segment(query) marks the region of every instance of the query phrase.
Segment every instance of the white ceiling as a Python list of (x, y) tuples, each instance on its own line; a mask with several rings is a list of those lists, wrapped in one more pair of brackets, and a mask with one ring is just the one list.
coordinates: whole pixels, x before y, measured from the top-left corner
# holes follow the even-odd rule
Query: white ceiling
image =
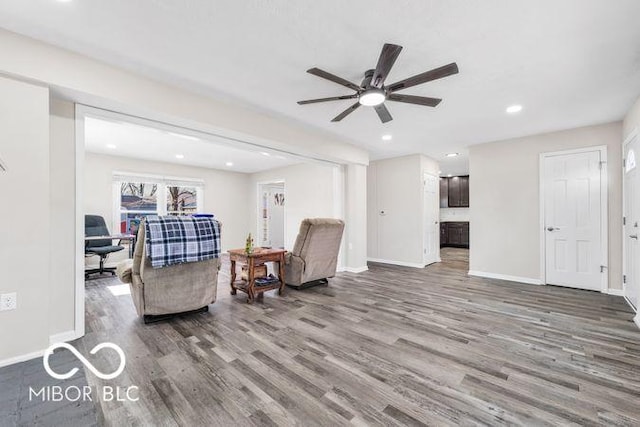
[[(296, 0), (247, 0), (243, 1), (201, 0), (178, 1), (144, 0), (72, 0), (66, 3), (53, 0), (3, 0), (0, 4), (0, 26), (211, 96), (222, 96), (248, 103), (270, 112), (291, 117), (311, 127), (321, 127), (370, 150), (373, 159), (420, 152), (440, 160), (444, 172), (458, 173), (466, 171), (466, 148), (472, 144), (621, 119), (640, 92), (640, 0), (492, 0), (474, 1), (428, 0)], [(313, 65), (358, 83), (364, 71), (375, 66), (381, 46), (387, 41), (405, 46), (389, 77), (389, 83), (453, 61), (459, 64), (460, 74), (404, 91), (408, 94), (441, 97), (445, 100), (436, 109), (388, 102), (394, 121), (382, 125), (371, 108), (361, 108), (340, 123), (329, 123), (332, 118), (350, 105), (350, 101), (300, 106), (298, 100), (351, 93), (347, 89), (304, 72)], [(519, 115), (507, 116), (503, 110), (515, 102), (525, 107)], [(445, 159), (445, 152), (463, 152), (459, 158)], [(383, 133), (392, 133), (392, 143), (380, 141)]]
[[(89, 152), (146, 160), (179, 164), (246, 173), (253, 173), (293, 164), (300, 163), (300, 159), (281, 153), (253, 148), (239, 148), (237, 143), (213, 136), (199, 137), (176, 130), (171, 133), (165, 130), (127, 122), (115, 121), (99, 118), (85, 117), (85, 149)], [(176, 158), (177, 154), (183, 158)], [(226, 165), (229, 161), (232, 165)]]

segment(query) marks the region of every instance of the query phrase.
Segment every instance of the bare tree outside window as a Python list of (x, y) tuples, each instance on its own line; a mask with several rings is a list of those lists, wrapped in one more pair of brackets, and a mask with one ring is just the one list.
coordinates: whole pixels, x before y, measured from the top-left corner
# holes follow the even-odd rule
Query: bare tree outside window
[(171, 215), (182, 215), (194, 213), (197, 211), (197, 191), (195, 187), (190, 187), (168, 186), (167, 189), (167, 213)]
[(141, 183), (126, 182), (121, 184), (121, 209), (129, 211), (157, 211), (157, 199), (156, 195), (158, 187), (157, 184)]

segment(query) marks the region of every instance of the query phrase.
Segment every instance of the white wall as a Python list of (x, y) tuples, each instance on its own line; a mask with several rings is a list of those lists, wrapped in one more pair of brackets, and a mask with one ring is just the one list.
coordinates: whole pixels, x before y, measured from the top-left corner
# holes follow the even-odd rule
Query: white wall
[(340, 162), (351, 162), (367, 165), (369, 157), (367, 151), (342, 141), (333, 134), (316, 130), (311, 130), (297, 122), (260, 112), (253, 108), (222, 101), (167, 85), (60, 48), (14, 33), (0, 29), (0, 70), (7, 74), (17, 76), (46, 84), (84, 104), (159, 120), (194, 129), (213, 132), (307, 156)]
[(640, 128), (640, 96), (635, 103), (631, 108), (624, 119), (623, 124), (623, 132), (624, 138), (630, 135), (632, 131), (636, 128)]
[(469, 222), (470, 218), (470, 208), (440, 208), (440, 222)]
[(249, 191), (244, 199), (243, 208), (250, 214), (249, 225), (245, 230), (243, 240), (249, 232), (255, 235), (258, 231), (258, 183), (263, 183), (283, 180), (285, 184), (285, 248), (289, 250), (293, 249), (301, 221), (305, 218), (322, 217), (335, 218), (334, 212), (335, 204), (338, 203), (334, 194), (334, 166), (314, 163), (307, 163), (279, 168), (250, 175)]
[(433, 159), (419, 155), (410, 155), (401, 157), (370, 162), (367, 180), (368, 203), (367, 208), (367, 253), (370, 260), (384, 261), (415, 266), (423, 266), (424, 229), (423, 177), (426, 172), (438, 177), (438, 164)]
[(103, 216), (112, 232), (119, 232), (119, 224), (113, 224), (114, 213), (113, 192), (113, 171), (197, 179), (204, 180), (204, 208), (205, 212), (214, 214), (223, 223), (222, 234), (222, 242), (223, 250), (244, 246), (244, 242), (249, 225), (249, 216), (246, 203), (249, 186), (249, 175), (245, 174), (167, 163), (153, 162), (144, 160), (90, 153), (85, 153), (84, 180), (84, 208), (86, 214), (97, 214)]
[(621, 159), (622, 126), (620, 122), (607, 124), (471, 146), (469, 150), (470, 156), (470, 174), (472, 181), (470, 188), (470, 271), (512, 276), (534, 281), (540, 278), (539, 154), (544, 153), (606, 144), (608, 150), (609, 268), (609, 288), (622, 289), (622, 260), (621, 220), (622, 216)]
[(50, 266), (50, 281), (49, 292), (50, 302), (49, 331), (51, 335), (72, 332), (75, 324), (74, 313), (75, 291), (74, 283), (75, 273), (75, 260), (73, 256), (75, 249), (75, 231), (76, 227), (74, 213), (75, 203), (75, 107), (73, 103), (56, 99), (51, 99), (50, 106), (50, 178), (49, 183), (51, 202), (51, 225), (50, 232), (52, 248)]
[(17, 292), (17, 310), (0, 312), (0, 364), (6, 364), (8, 359), (40, 351), (47, 347), (49, 342), (50, 248), (49, 121), (49, 94), (47, 88), (0, 77), (0, 154), (7, 166), (7, 172), (0, 172), (0, 193), (2, 197), (2, 208), (0, 212), (0, 293)]

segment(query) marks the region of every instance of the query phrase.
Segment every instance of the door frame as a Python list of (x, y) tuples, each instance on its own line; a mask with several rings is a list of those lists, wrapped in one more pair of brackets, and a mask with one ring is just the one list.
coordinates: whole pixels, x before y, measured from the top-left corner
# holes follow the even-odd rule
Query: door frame
[(261, 217), (261, 192), (264, 186), (272, 185), (277, 184), (282, 184), (283, 188), (283, 192), (285, 196), (285, 203), (283, 211), (283, 219), (284, 223), (283, 232), (283, 240), (286, 247), (287, 239), (287, 214), (286, 203), (287, 199), (286, 188), (286, 184), (285, 179), (275, 179), (273, 180), (260, 181), (256, 183), (256, 224), (257, 228), (255, 237), (259, 237), (262, 230)]
[[(636, 309), (626, 297), (626, 285), (624, 278), (627, 272), (627, 264), (626, 260), (627, 256), (627, 246), (628, 246), (624, 221), (623, 221), (621, 233), (622, 233), (622, 241), (623, 245), (622, 250), (622, 295), (630, 307), (635, 310), (637, 314), (636, 319), (636, 323), (640, 325), (640, 309)], [(622, 146), (622, 166), (623, 170), (622, 181), (622, 210), (623, 218), (625, 218), (626, 195), (625, 174), (626, 173), (625, 166), (625, 154), (627, 145), (634, 141), (635, 138), (640, 138), (640, 131), (636, 126), (624, 140)]]
[(567, 150), (540, 153), (539, 160), (539, 200), (540, 204), (539, 219), (540, 261), (540, 279), (542, 285), (546, 285), (546, 243), (545, 220), (545, 160), (548, 158), (563, 155), (577, 154), (598, 151), (600, 152), (600, 160), (602, 166), (600, 170), (601, 180), (600, 196), (601, 214), (601, 223), (600, 227), (601, 235), (601, 244), (600, 265), (604, 266), (605, 273), (601, 273), (601, 283), (600, 292), (607, 293), (609, 288), (608, 283), (609, 270), (608, 261), (608, 180), (607, 157), (607, 145), (599, 145)]

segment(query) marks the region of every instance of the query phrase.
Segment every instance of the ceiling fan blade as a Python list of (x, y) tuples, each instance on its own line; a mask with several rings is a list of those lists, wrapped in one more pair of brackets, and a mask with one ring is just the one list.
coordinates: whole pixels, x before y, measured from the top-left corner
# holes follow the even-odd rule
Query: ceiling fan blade
[(380, 105), (374, 106), (375, 110), (379, 117), (382, 122), (382, 123), (386, 123), (392, 120), (393, 119), (390, 113), (384, 104), (378, 104)]
[(333, 119), (332, 118), (331, 122), (339, 122), (354, 111), (359, 107), (360, 107), (360, 104), (361, 103), (357, 102), (351, 106), (337, 116)]
[(443, 99), (435, 98), (418, 96), (399, 94), (390, 94), (387, 96), (387, 100), (412, 104), (427, 106), (432, 107), (436, 107)]
[(312, 74), (349, 88), (356, 91), (360, 91), (361, 89), (359, 86), (342, 78), (322, 70), (318, 68), (312, 68), (306, 71), (311, 74)]
[(357, 98), (359, 96), (356, 94), (352, 94), (354, 95), (349, 95), (332, 97), (316, 99), (299, 101), (297, 103), (300, 105), (304, 105), (308, 104), (324, 102), (331, 101), (344, 100)]
[(371, 85), (378, 88), (382, 88), (384, 82), (402, 49), (402, 46), (391, 44), (384, 44), (378, 60), (378, 62), (371, 81)]
[(392, 84), (386, 87), (387, 91), (393, 92), (411, 87), (459, 73), (458, 67), (456, 63), (452, 63), (417, 75), (416, 75)]

